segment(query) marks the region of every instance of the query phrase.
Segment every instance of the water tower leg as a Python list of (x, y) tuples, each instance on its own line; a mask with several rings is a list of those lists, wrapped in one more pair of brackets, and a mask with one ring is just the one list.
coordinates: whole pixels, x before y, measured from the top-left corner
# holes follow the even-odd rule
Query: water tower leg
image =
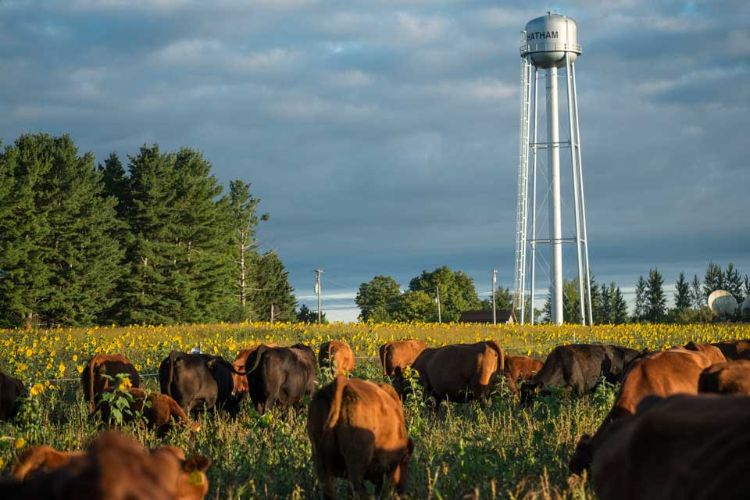
[(559, 152), (558, 86), (557, 81), (558, 72), (556, 67), (552, 67), (547, 70), (547, 81), (546, 85), (547, 95), (548, 154), (550, 190), (550, 228), (551, 268), (551, 310), (553, 323), (559, 325), (563, 323), (563, 284), (561, 218), (561, 198)]

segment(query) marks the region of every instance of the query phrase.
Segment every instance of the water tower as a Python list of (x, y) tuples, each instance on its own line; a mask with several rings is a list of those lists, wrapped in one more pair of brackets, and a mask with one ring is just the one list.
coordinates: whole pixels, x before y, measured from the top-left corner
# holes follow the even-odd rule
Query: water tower
[[(539, 245), (549, 245), (548, 257), (552, 323), (563, 324), (563, 244), (573, 243), (577, 252), (580, 317), (583, 324), (592, 324), (590, 277), (578, 114), (575, 63), (582, 50), (577, 38), (577, 26), (574, 20), (566, 16), (548, 12), (547, 15), (531, 20), (522, 33), (521, 51), (521, 103), (520, 136), (514, 306), (520, 312), (519, 319), (524, 322), (528, 299), (531, 305), (530, 320), (533, 324), (533, 306), (535, 297), (536, 263)], [(562, 149), (569, 156), (572, 178), (574, 236), (563, 237), (562, 230), (560, 154)], [(567, 98), (567, 137), (561, 140), (560, 133), (558, 92), (560, 84), (565, 86)], [(549, 229), (546, 236), (537, 228), (538, 207), (547, 204)], [(539, 110), (539, 81), (543, 76), (546, 106)], [(546, 120), (546, 133), (538, 128), (540, 113)], [(543, 165), (546, 160), (546, 175), (538, 179), (538, 171), (544, 174)]]

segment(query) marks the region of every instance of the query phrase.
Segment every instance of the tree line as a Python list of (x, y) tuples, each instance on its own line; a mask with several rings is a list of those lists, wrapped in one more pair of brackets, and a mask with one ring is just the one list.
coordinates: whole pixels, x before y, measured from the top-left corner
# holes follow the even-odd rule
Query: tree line
[(100, 324), (164, 324), (269, 319), (272, 304), (276, 320), (295, 320), (296, 300), (282, 261), (274, 252), (259, 253), (255, 239), (256, 226), (269, 215), (257, 213), (260, 200), (252, 194), (250, 184), (238, 179), (231, 182), (227, 193), (211, 171), (211, 165), (199, 151), (185, 147), (175, 152), (162, 152), (158, 145), (142, 146), (136, 155), (128, 156), (125, 163), (114, 153), (97, 166), (92, 153), (81, 154), (68, 134), (56, 137), (43, 133), (22, 135), (0, 152), (0, 325), (5, 326), (70, 326)]
[(651, 269), (646, 278), (640, 276), (636, 285), (634, 309), (632, 317), (633, 321), (690, 323), (695, 322), (709, 321), (714, 317), (707, 304), (708, 295), (717, 290), (727, 290), (740, 305), (750, 294), (750, 277), (746, 274), (742, 275), (733, 263), (729, 263), (724, 270), (719, 264), (709, 262), (702, 280), (696, 275), (689, 281), (681, 271), (676, 282), (673, 297), (673, 307), (668, 309), (663, 277), (657, 268)]

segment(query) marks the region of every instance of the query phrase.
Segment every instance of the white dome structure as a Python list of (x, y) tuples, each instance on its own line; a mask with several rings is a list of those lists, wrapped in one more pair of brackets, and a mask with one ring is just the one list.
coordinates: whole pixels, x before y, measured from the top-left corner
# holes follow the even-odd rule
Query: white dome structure
[(742, 318), (745, 319), (750, 319), (750, 296), (749, 296), (745, 298), (740, 307), (740, 313)]
[(725, 290), (715, 290), (708, 296), (708, 305), (714, 315), (720, 318), (728, 318), (734, 316), (738, 306), (737, 301), (732, 294)]

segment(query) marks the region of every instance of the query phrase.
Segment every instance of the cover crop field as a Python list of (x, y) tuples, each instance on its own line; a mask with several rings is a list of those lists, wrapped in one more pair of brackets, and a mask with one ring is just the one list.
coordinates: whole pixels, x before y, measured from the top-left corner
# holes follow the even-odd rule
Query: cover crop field
[[(0, 331), (0, 356), (3, 371), (24, 381), (31, 391), (15, 423), (0, 423), (0, 470), (8, 474), (17, 453), (30, 444), (45, 443), (60, 449), (80, 449), (102, 424), (90, 418), (82, 396), (79, 378), (86, 360), (95, 353), (123, 353), (131, 359), (145, 379), (145, 388), (158, 391), (158, 381), (154, 376), (162, 359), (173, 349), (186, 351), (199, 345), (203, 352), (222, 355), (231, 362), (240, 348), (259, 342), (275, 342), (281, 345), (303, 342), (316, 350), (322, 342), (333, 339), (347, 340), (358, 358), (354, 376), (383, 382), (384, 378), (377, 356), (379, 346), (387, 341), (415, 337), (436, 345), (494, 339), (509, 353), (544, 357), (554, 346), (574, 342), (614, 343), (631, 347), (655, 349), (683, 344), (690, 340), (705, 342), (750, 337), (750, 325), (726, 324), (692, 325), (634, 325), (582, 327), (456, 325), (452, 324), (344, 324), (318, 325), (252, 323), (178, 326)], [(594, 430), (612, 405), (615, 388), (602, 385), (595, 394), (578, 399), (550, 397), (541, 400), (531, 409), (523, 409), (501, 384), (488, 406), (451, 404), (434, 411), (419, 399), (408, 399), (405, 405), (407, 425), (415, 444), (406, 496), (414, 498), (474, 498), (589, 496), (587, 488), (567, 483), (567, 461), (580, 434)], [(233, 420), (223, 413), (199, 415), (200, 431), (175, 429), (162, 440), (142, 425), (130, 424), (124, 428), (148, 446), (167, 443), (211, 457), (209, 498), (315, 497), (316, 482), (305, 425), (306, 411), (296, 413), (279, 409), (260, 417), (245, 403), (239, 417)], [(320, 383), (330, 381), (329, 373), (321, 373)], [(347, 483), (339, 481), (339, 492), (343, 494)]]

